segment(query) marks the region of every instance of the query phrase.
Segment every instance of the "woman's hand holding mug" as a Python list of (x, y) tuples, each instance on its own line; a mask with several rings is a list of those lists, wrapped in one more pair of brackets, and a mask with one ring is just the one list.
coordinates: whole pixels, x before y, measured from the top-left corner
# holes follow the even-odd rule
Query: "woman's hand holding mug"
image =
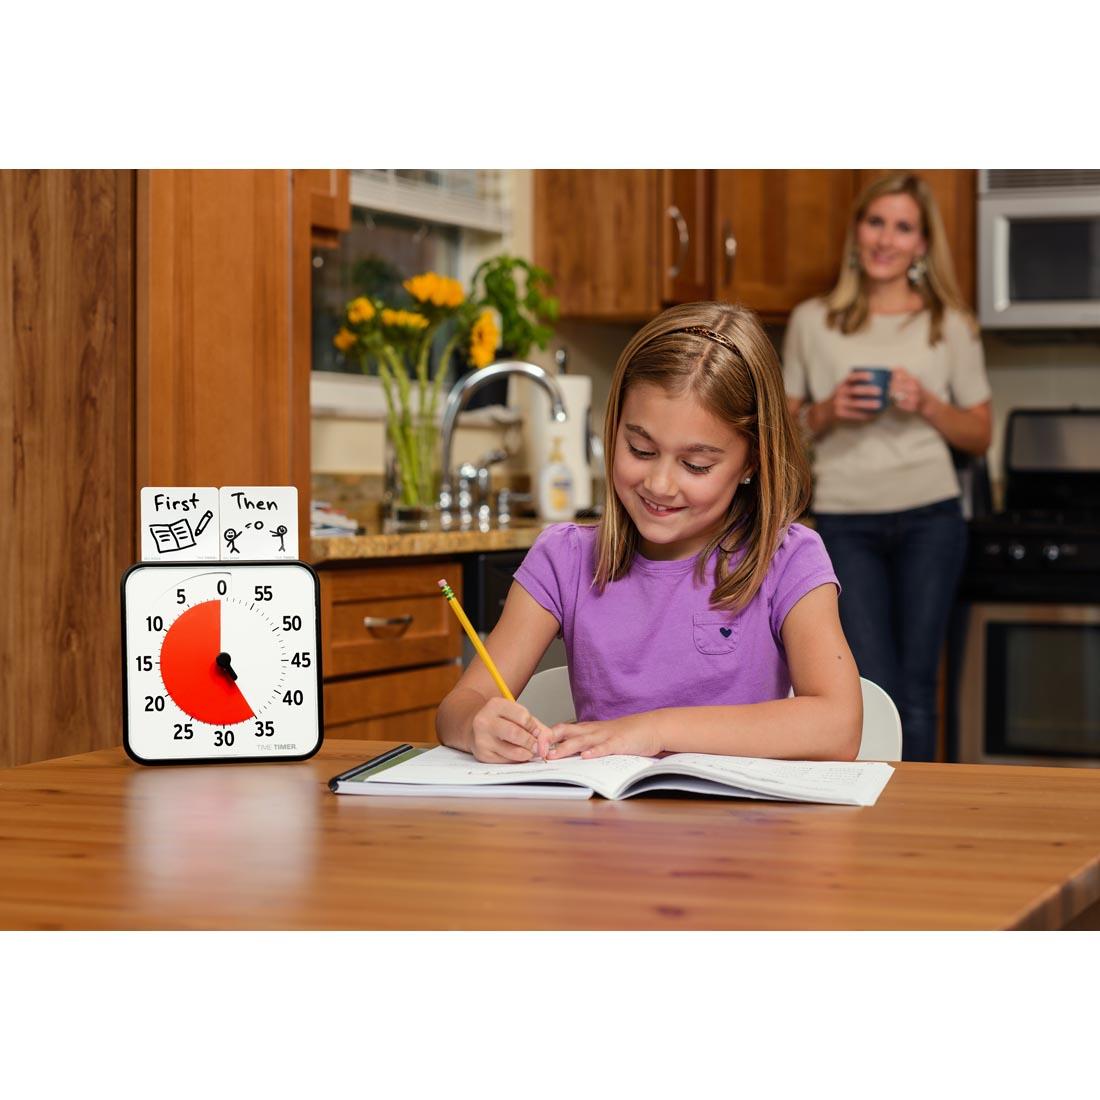
[(839, 383), (830, 399), (832, 419), (836, 421), (863, 422), (872, 420), (886, 405), (885, 393), (890, 372), (887, 368), (866, 368), (856, 367)]
[(902, 367), (898, 367), (893, 370), (889, 386), (890, 398), (896, 408), (901, 411), (909, 413), (920, 413), (926, 398), (926, 392), (920, 382)]

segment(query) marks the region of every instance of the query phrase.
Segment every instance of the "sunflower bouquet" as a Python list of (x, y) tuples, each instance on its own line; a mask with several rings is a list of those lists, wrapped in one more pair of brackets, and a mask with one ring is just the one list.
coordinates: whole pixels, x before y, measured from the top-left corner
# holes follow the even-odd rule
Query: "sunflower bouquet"
[[(406, 308), (395, 308), (366, 296), (356, 297), (346, 305), (344, 322), (334, 338), (335, 347), (347, 356), (357, 356), (364, 373), (375, 368), (382, 384), (387, 413), (387, 432), (393, 446), (396, 478), (393, 488), (394, 504), (428, 508), (436, 503), (439, 452), (437, 414), (441, 391), (456, 349), (462, 347), (469, 362), (479, 368), (491, 363), (500, 344), (500, 334), (493, 312), (470, 300), (459, 281), (429, 271), (405, 280), (402, 285), (411, 299)], [(432, 350), (439, 332), (451, 330), (442, 349), (432, 378), (430, 370)]]

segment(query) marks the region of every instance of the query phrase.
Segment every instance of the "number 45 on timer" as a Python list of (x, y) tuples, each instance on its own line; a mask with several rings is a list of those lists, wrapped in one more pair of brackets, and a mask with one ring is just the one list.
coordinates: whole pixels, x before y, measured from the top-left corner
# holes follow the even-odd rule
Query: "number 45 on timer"
[(319, 750), (323, 736), (318, 580), (312, 568), (298, 560), (260, 563), (139, 563), (126, 572), (122, 583), (124, 682), (124, 748), (136, 762), (147, 764), (304, 760)]

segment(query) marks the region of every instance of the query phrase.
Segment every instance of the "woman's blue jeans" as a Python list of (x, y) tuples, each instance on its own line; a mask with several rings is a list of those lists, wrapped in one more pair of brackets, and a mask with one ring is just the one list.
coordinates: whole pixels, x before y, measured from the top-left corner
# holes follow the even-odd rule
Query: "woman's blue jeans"
[(937, 731), (937, 672), (954, 598), (966, 552), (967, 530), (957, 497), (924, 506), (894, 513), (817, 514), (816, 523), (842, 588), (839, 604), (841, 623), (861, 675), (885, 689), (897, 704), (903, 728), (903, 760), (934, 760)]

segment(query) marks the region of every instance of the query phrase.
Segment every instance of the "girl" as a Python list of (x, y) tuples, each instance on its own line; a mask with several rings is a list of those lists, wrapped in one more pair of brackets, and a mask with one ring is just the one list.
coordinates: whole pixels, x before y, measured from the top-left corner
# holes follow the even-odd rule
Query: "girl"
[(752, 313), (724, 303), (696, 303), (670, 308), (639, 331), (621, 354), (613, 376), (604, 428), (605, 453), (612, 456), (612, 492), (598, 528), (564, 523), (544, 529), (520, 567), (487, 648), (512, 692), (518, 696), (553, 637), (564, 636), (577, 721), (548, 728), (519, 704), (502, 699), (482, 662), (474, 661), (438, 709), (436, 724), (440, 741), (490, 762), (617, 754), (655, 755), (667, 751), (814, 759), (853, 759), (858, 752), (862, 719), (860, 679), (839, 624), (836, 578), (817, 534), (793, 522), (809, 502), (809, 470), (787, 409), (778, 359)]
[[(791, 410), (815, 439), (815, 514), (817, 527), (845, 590), (839, 612), (861, 672), (897, 700), (904, 731), (904, 760), (934, 760), (937, 734), (937, 672), (957, 583), (964, 562), (967, 533), (959, 502), (960, 489), (949, 448), (981, 456), (990, 445), (991, 395), (976, 325), (958, 290), (940, 216), (928, 185), (917, 176), (900, 174), (872, 183), (853, 207), (838, 284), (828, 296), (800, 304), (792, 313), (784, 344), (784, 366)], [(859, 364), (889, 365), (891, 408), (879, 411), (879, 397)]]

